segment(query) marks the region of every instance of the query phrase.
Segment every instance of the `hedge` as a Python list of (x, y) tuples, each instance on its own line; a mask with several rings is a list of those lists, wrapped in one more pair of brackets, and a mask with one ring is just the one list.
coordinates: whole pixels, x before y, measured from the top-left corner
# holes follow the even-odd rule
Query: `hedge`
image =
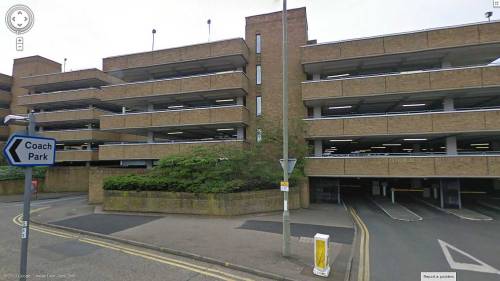
[[(24, 179), (24, 169), (22, 168), (10, 166), (0, 166), (0, 180), (9, 180)], [(47, 167), (33, 167), (33, 178), (37, 178), (41, 179), (45, 178), (46, 170), (47, 172)]]

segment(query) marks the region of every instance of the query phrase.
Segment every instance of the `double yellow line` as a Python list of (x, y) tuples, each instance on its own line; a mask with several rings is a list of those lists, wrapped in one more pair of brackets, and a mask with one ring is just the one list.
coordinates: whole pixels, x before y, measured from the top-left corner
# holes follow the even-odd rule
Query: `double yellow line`
[[(80, 242), (94, 245), (100, 247), (124, 253), (134, 256), (141, 257), (145, 259), (180, 268), (218, 279), (228, 281), (253, 281), (252, 279), (241, 277), (227, 272), (198, 265), (192, 263), (171, 258), (140, 250), (130, 247), (106, 242), (99, 240), (88, 238), (80, 238), (80, 236), (70, 233), (38, 226), (30, 226), (30, 229), (33, 230), (50, 235), (68, 239), (74, 239)], [(22, 227), (22, 213), (11, 220), (16, 224)], [(33, 213), (49, 207), (43, 207), (32, 211)]]
[(369, 243), (370, 237), (369, 232), (366, 226), (357, 213), (352, 207), (349, 207), (349, 210), (357, 225), (360, 232), (359, 258), (358, 277), (358, 281), (369, 281), (370, 277), (370, 264)]

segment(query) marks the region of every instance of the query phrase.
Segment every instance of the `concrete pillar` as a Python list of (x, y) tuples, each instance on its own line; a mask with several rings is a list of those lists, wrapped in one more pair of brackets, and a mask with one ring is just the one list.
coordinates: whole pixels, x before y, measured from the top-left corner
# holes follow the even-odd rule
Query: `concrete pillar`
[(493, 188), (496, 193), (500, 193), (500, 179), (493, 179)]
[(40, 109), (41, 114), (42, 113), (46, 111), (44, 109)]
[(238, 127), (237, 130), (237, 140), (244, 140), (245, 136), (245, 128), (243, 127)]
[(422, 186), (422, 179), (418, 178), (412, 178), (411, 181), (411, 188), (418, 189), (420, 189)]
[(386, 197), (387, 195), (387, 189), (388, 183), (385, 181), (383, 181), (382, 184), (382, 189), (383, 197)]
[(122, 114), (125, 114), (126, 112), (126, 107), (122, 107)]
[(86, 162), (85, 164), (87, 164), (84, 166), (89, 167), (90, 167), (90, 162)]
[(455, 110), (454, 103), (454, 99), (451, 97), (447, 97), (443, 99), (443, 107), (444, 111), (453, 111)]
[(446, 60), (443, 60), (441, 63), (441, 67), (444, 68), (448, 68), (452, 67), (451, 62)]
[(153, 160), (146, 160), (146, 168), (148, 169), (152, 169), (153, 165)]
[(500, 151), (500, 142), (498, 141), (492, 141), (491, 143), (491, 147), (490, 145), (492, 151)]
[(446, 151), (447, 155), (457, 155), (457, 141), (455, 136), (451, 136), (446, 138)]
[(434, 200), (438, 200), (439, 196), (439, 184), (433, 184), (432, 186), (433, 194), (433, 198)]
[(316, 81), (321, 79), (320, 76), (320, 74), (318, 73), (314, 73), (313, 76), (313, 80), (315, 80)]
[(235, 70), (239, 71), (243, 71), (243, 67), (239, 67)]
[(323, 154), (323, 144), (322, 140), (314, 140), (314, 156), (317, 157), (321, 157)]
[(414, 152), (419, 152), (421, 151), (421, 147), (419, 143), (416, 143), (412, 145), (413, 151)]
[(315, 106), (313, 109), (313, 117), (316, 118), (321, 118), (322, 114), (321, 110), (321, 106)]
[(441, 179), (441, 208), (461, 208), (461, 196), (460, 192), (461, 190), (460, 183), (459, 179)]
[(87, 127), (88, 129), (92, 129), (92, 124), (88, 124)]
[(44, 127), (43, 126), (39, 126), (39, 132), (43, 132), (44, 131)]
[(87, 148), (87, 150), (92, 150), (91, 145), (91, 143), (88, 143)]
[(380, 186), (379, 181), (375, 180), (373, 180), (372, 183), (372, 195), (375, 196), (379, 196), (380, 194)]
[(150, 143), (154, 143), (154, 132), (152, 131), (148, 131), (147, 138), (147, 142)]
[(238, 105), (242, 105), (245, 103), (243, 101), (244, 97), (237, 97), (236, 100), (236, 104)]
[(94, 107), (91, 103), (88, 107), (91, 111)]
[(150, 112), (154, 111), (154, 105), (152, 104), (148, 104), (147, 107), (147, 111)]

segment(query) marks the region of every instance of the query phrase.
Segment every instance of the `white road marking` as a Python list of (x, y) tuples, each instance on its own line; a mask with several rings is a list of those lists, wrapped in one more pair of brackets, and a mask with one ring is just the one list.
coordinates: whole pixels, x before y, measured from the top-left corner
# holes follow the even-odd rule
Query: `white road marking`
[[(444, 254), (447, 261), (452, 269), (472, 271), (487, 273), (496, 274), (500, 275), (500, 270), (496, 269), (482, 261), (463, 251), (443, 241), (438, 239), (438, 241)], [(452, 257), (449, 251), (449, 248), (463, 255), (476, 262), (478, 264), (466, 263), (456, 262)]]

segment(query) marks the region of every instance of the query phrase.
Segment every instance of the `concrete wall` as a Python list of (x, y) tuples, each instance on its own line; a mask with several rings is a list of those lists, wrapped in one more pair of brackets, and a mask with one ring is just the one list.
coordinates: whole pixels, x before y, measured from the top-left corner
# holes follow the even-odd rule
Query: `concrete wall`
[(91, 167), (89, 171), (89, 188), (88, 186), (89, 194), (89, 203), (94, 204), (99, 204), (103, 203), (104, 193), (103, 186), (103, 182), (106, 177), (119, 175), (136, 174), (141, 174), (145, 173), (146, 169), (135, 169), (115, 168)]
[(249, 115), (248, 108), (237, 105), (229, 107), (220, 107), (193, 109), (176, 111), (164, 111), (109, 115), (101, 116), (100, 123), (100, 129), (105, 130), (142, 128), (159, 127), (172, 127), (192, 125), (221, 124), (231, 124), (248, 123)]
[(130, 98), (142, 98), (146, 96), (160, 96), (177, 95), (191, 93), (240, 89), (246, 92), (248, 89), (248, 79), (244, 72), (231, 72), (229, 73), (220, 73), (194, 76), (177, 78), (166, 79), (151, 81), (147, 81), (140, 83), (120, 84), (102, 88), (102, 92), (101, 99), (107, 101), (118, 100)]
[(460, 27), (439, 29), (412, 33), (386, 36), (348, 41), (321, 44), (302, 47), (303, 56), (302, 63), (311, 63), (319, 61), (330, 61), (354, 58), (359, 57), (395, 54), (409, 52), (448, 48), (496, 42), (500, 42), (500, 23), (485, 23)]
[(23, 194), (24, 192), (24, 181), (25, 180), (22, 179), (18, 180), (8, 180), (0, 181), (0, 195), (6, 195)]
[[(279, 189), (269, 190), (222, 194), (202, 194), (171, 192), (143, 191), (142, 192), (130, 191), (105, 191), (103, 209), (107, 211), (120, 211), (170, 213), (230, 216), (264, 212), (279, 211), (283, 209), (283, 197), (282, 193)], [(292, 188), (290, 192), (289, 203), (289, 209), (300, 209), (300, 193), (298, 188)]]
[(500, 156), (469, 156), (403, 157), (373, 157), (356, 157), (344, 158), (340, 157), (322, 158), (309, 158), (306, 163), (305, 173), (309, 176), (347, 176), (394, 177), (484, 177), (495, 178), (500, 177)]
[(314, 138), (340, 136), (359, 136), (382, 135), (418, 134), (441, 133), (474, 132), (489, 131), (497, 131), (500, 127), (500, 110), (490, 109), (485, 110), (471, 111), (435, 112), (437, 113), (418, 113), (409, 115), (393, 114), (395, 115), (372, 116), (340, 118), (310, 119), (306, 121), (307, 137)]
[[(8, 195), (23, 194), (24, 192), (24, 179), (19, 179), (17, 180), (4, 180), (0, 181), (0, 196), (3, 195)], [(43, 180), (39, 180), (39, 181), (42, 185), (43, 186), (39, 186), (39, 192), (47, 192), (46, 189), (43, 184)]]
[(103, 71), (115, 71), (128, 68), (143, 67), (159, 64), (164, 64), (173, 63), (196, 60), (215, 58), (232, 55), (241, 55), (246, 58), (248, 57), (248, 49), (244, 40), (240, 38), (232, 39), (205, 43), (174, 48), (150, 52), (146, 52), (120, 56), (109, 57), (103, 59)]
[(89, 167), (76, 167), (53, 167), (49, 168), (46, 174), (45, 183), (46, 186), (45, 191), (48, 192), (88, 192), (89, 186)]
[(371, 96), (404, 93), (413, 93), (413, 95), (418, 95), (427, 92), (449, 90), (457, 90), (470, 88), (497, 87), (500, 85), (500, 67), (496, 66), (487, 66), (485, 67), (470, 67), (466, 68), (429, 71), (421, 73), (394, 74), (371, 77), (364, 77), (333, 80), (309, 81), (302, 84), (302, 96), (303, 100), (312, 100), (330, 98), (362, 96)]

